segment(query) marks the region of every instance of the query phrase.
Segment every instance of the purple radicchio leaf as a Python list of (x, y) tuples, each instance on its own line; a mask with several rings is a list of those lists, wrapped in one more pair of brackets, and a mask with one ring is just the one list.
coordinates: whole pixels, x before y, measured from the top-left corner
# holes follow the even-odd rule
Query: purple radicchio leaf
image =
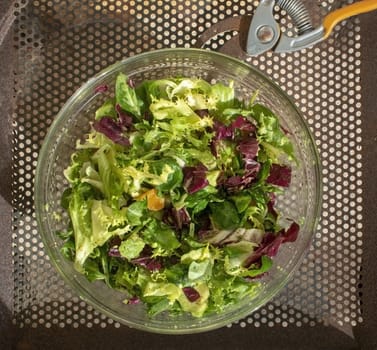
[(217, 157), (218, 155), (218, 149), (217, 151), (218, 145), (220, 140), (233, 138), (233, 132), (232, 128), (227, 126), (219, 121), (215, 120), (214, 123), (213, 129), (215, 133), (210, 145), (211, 151), (213, 155)]
[(109, 244), (108, 255), (112, 257), (121, 257), (120, 250), (119, 252), (119, 247), (122, 241), (121, 240), (119, 236), (114, 236), (109, 240)]
[(172, 215), (174, 222), (175, 227), (179, 229), (179, 230), (183, 228), (182, 227), (189, 225), (191, 221), (190, 216), (185, 207), (184, 207), (180, 209), (173, 208), (172, 211)]
[(109, 117), (102, 117), (101, 119), (97, 120), (93, 123), (93, 128), (97, 131), (103, 133), (103, 134), (114, 142), (123, 146), (127, 146), (131, 145), (129, 139), (122, 134), (122, 127), (113, 119)]
[(269, 199), (270, 197), (269, 203), (271, 206), (275, 206), (276, 202), (276, 194), (272, 192), (269, 193)]
[(129, 86), (130, 87), (133, 89), (136, 87), (135, 81), (131, 78), (128, 78), (127, 83)]
[(215, 119), (214, 125), (215, 137), (214, 135), (215, 140), (220, 140), (233, 137), (233, 131), (231, 127), (228, 127), (220, 122), (216, 120)]
[(121, 257), (121, 255), (118, 247), (114, 246), (112, 247), (110, 247), (108, 251), (108, 255), (111, 257)]
[(238, 145), (237, 147), (243, 158), (243, 159), (247, 165), (249, 161), (253, 160), (256, 158), (259, 148), (259, 144), (256, 138), (249, 138), (249, 139), (241, 141)]
[(215, 121), (214, 126), (215, 136), (215, 140), (220, 140), (228, 138), (234, 138), (235, 133), (236, 129), (240, 130), (246, 133), (246, 136), (250, 135), (251, 133), (255, 132), (256, 128), (254, 124), (252, 124), (249, 120), (244, 117), (240, 116), (239, 116), (228, 126), (227, 126), (218, 121)]
[(239, 190), (248, 187), (256, 178), (260, 169), (260, 164), (255, 159), (259, 149), (259, 144), (256, 138), (252, 135), (255, 131), (255, 125), (246, 118), (242, 116), (238, 116), (229, 126), (227, 126), (217, 121), (214, 123), (215, 136), (211, 144), (211, 151), (216, 156), (218, 155), (217, 148), (220, 139), (235, 138), (235, 130), (237, 129), (243, 132), (243, 136), (239, 142), (238, 140), (237, 148), (241, 155), (244, 163), (244, 174), (235, 175), (225, 179), (221, 179), (217, 182), (222, 185), (230, 192)]
[(291, 132), (287, 129), (282, 126), (280, 126), (281, 130), (283, 131), (285, 135), (291, 135)]
[(270, 171), (270, 173), (266, 180), (267, 183), (283, 187), (289, 187), (291, 182), (291, 178), (292, 170), (289, 166), (274, 164), (272, 164)]
[(168, 225), (173, 226), (177, 229), (180, 230), (185, 226), (189, 225), (191, 221), (189, 214), (186, 209), (185, 207), (178, 209), (177, 209), (173, 207), (169, 207), (164, 210), (163, 221)]
[(297, 239), (300, 228), (300, 227), (296, 222), (292, 222), (292, 223), (288, 229), (283, 233), (284, 241), (285, 242), (295, 242)]
[(250, 134), (256, 131), (256, 129), (255, 125), (246, 118), (242, 116), (238, 116), (231, 124), (231, 128), (234, 132), (235, 129), (238, 129), (246, 133)]
[(186, 297), (190, 302), (194, 302), (200, 298), (200, 295), (198, 291), (191, 287), (183, 287), (182, 289)]
[(204, 188), (209, 184), (207, 179), (206, 177), (206, 173), (208, 169), (202, 164), (200, 164), (194, 167), (184, 167), (183, 170), (184, 177), (183, 181), (183, 185), (187, 192), (190, 194), (194, 193)]
[(228, 178), (222, 183), (224, 187), (228, 189), (232, 189), (239, 190), (243, 183), (242, 177), (240, 175), (236, 175)]
[(263, 238), (263, 239), (259, 247), (252, 253), (250, 257), (246, 259), (245, 264), (244, 262), (245, 267), (249, 267), (251, 264), (258, 263), (263, 255), (266, 255), (270, 257), (275, 256), (284, 238), (280, 234), (276, 234), (269, 232), (267, 232)]
[(213, 231), (208, 228), (201, 228), (197, 233), (198, 238), (200, 242), (205, 242), (210, 238), (213, 236)]
[(132, 263), (136, 265), (141, 266), (151, 271), (156, 271), (160, 270), (163, 266), (162, 265), (162, 261), (158, 258), (156, 258), (152, 257), (153, 252), (151, 247), (148, 245), (146, 245), (143, 250), (140, 254), (139, 257), (132, 259), (131, 262)]
[(176, 208), (173, 208), (173, 216), (175, 220), (176, 226), (178, 229), (182, 229), (182, 227), (189, 225), (191, 220), (190, 219), (189, 213), (187, 212), (186, 208), (183, 207), (183, 208), (177, 210)]
[(150, 256), (140, 256), (142, 257), (135, 258), (130, 261), (133, 263), (133, 264), (141, 266), (151, 271), (157, 271), (161, 269), (162, 268), (162, 264), (160, 260), (156, 258), (154, 258)]
[(130, 115), (123, 111), (119, 104), (116, 104), (115, 108), (118, 116), (118, 124), (122, 127), (126, 128), (126, 129), (132, 126), (133, 122), (132, 118)]
[(250, 180), (250, 181), (254, 180), (257, 176), (260, 170), (261, 166), (259, 162), (252, 160), (248, 160), (245, 165), (245, 173), (243, 177), (246, 179), (247, 178), (251, 179)]
[(252, 264), (259, 262), (262, 256), (265, 255), (272, 257), (276, 256), (281, 245), (286, 242), (293, 242), (297, 239), (299, 230), (299, 225), (295, 222), (293, 222), (287, 230), (282, 230), (275, 234), (276, 233), (267, 232), (264, 237), (260, 245), (251, 255), (246, 261), (244, 265), (248, 267)]
[(228, 192), (233, 192), (241, 190), (250, 186), (257, 177), (260, 169), (260, 163), (253, 160), (250, 160), (245, 166), (244, 175), (238, 175), (232, 176), (226, 179), (222, 184)]
[(98, 85), (94, 90), (95, 93), (103, 93), (107, 92), (109, 88), (108, 85), (104, 84), (100, 85)]
[(140, 304), (141, 302), (140, 298), (136, 297), (138, 296), (132, 296), (134, 297), (130, 297), (127, 301), (127, 304), (132, 305)]

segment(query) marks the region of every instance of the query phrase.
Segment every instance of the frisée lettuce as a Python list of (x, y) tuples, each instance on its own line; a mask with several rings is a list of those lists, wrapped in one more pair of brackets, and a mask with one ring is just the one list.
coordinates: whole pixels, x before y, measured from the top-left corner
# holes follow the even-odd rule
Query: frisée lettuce
[[(255, 102), (256, 94), (249, 102), (237, 99), (232, 82), (211, 84), (201, 79), (184, 77), (145, 81), (136, 86), (123, 72), (116, 79), (114, 96), (110, 96), (93, 116), (90, 131), (82, 142), (78, 142), (70, 164), (64, 173), (69, 185), (62, 197), (62, 206), (68, 211), (70, 220), (67, 231), (57, 233), (64, 241), (61, 251), (66, 258), (73, 261), (75, 269), (91, 281), (102, 280), (110, 287), (124, 292), (126, 304), (145, 303), (151, 316), (163, 312), (178, 313), (187, 312), (197, 317), (222, 310), (244, 298), (258, 294), (261, 276), (269, 272), (281, 244), (295, 241), (299, 231), (298, 223), (282, 217), (275, 207), (275, 199), (291, 182), (291, 164), (297, 162), (291, 141), (279, 124), (277, 116), (265, 106)], [(100, 89), (95, 93), (109, 93), (107, 89)]]

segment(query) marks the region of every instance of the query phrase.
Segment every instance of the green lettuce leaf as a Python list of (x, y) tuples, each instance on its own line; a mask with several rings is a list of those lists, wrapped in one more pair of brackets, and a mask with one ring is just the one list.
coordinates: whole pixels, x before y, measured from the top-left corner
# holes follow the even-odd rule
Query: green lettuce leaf
[(153, 248), (155, 248), (156, 252), (161, 255), (171, 254), (174, 250), (178, 248), (181, 244), (177, 238), (174, 231), (167, 225), (162, 222), (152, 219), (146, 226), (142, 233), (142, 237), (144, 238), (145, 242), (149, 244)]
[(69, 166), (64, 170), (64, 175), (67, 180), (72, 184), (76, 184), (80, 182), (81, 174), (81, 169), (84, 163), (90, 162), (93, 151), (89, 149), (81, 149), (72, 154), (71, 158), (71, 162)]
[(211, 203), (209, 204), (211, 212), (210, 217), (213, 224), (216, 229), (223, 230), (230, 230), (235, 229), (239, 226), (240, 220), (237, 210), (233, 203), (229, 201), (225, 200), (223, 202)]
[[(94, 165), (98, 168), (98, 172), (99, 178), (92, 179), (90, 182), (94, 180), (102, 183), (99, 188), (101, 188), (103, 192), (105, 197), (114, 208), (119, 207), (120, 203), (120, 201), (123, 202), (123, 198), (122, 194), (124, 190), (125, 185), (122, 173), (117, 165), (116, 154), (116, 150), (109, 145), (104, 145), (96, 151), (92, 158)], [(94, 176), (94, 172), (92, 169), (92, 173)], [(88, 177), (87, 179), (84, 181), (88, 181)]]
[(219, 83), (212, 85), (209, 95), (209, 100), (211, 104), (209, 109), (213, 109), (215, 113), (220, 121), (225, 122), (222, 117), (222, 113), (225, 109), (229, 108), (233, 108), (237, 102), (235, 98), (235, 93), (232, 81), (229, 86)]
[(102, 118), (103, 117), (110, 117), (116, 120), (118, 116), (117, 117), (117, 113), (115, 109), (115, 100), (113, 99), (109, 99), (105, 101), (103, 105), (96, 110), (95, 115), (95, 119), (98, 120)]
[(115, 88), (116, 102), (123, 110), (130, 113), (139, 119), (141, 116), (141, 110), (143, 106), (143, 102), (136, 94), (135, 89), (131, 88), (127, 82), (128, 78), (125, 74), (121, 73), (117, 76)]
[(149, 107), (155, 119), (160, 121), (165, 120), (169, 120), (172, 129), (179, 131), (190, 129), (198, 129), (202, 128), (206, 124), (210, 125), (211, 124), (210, 120), (206, 119), (201, 119), (190, 107), (183, 99), (178, 99), (175, 101), (160, 99), (154, 101)]
[(151, 169), (151, 173), (158, 175), (162, 179), (161, 183), (157, 185), (157, 189), (162, 192), (167, 192), (182, 184), (183, 178), (183, 172), (181, 167), (177, 163), (174, 159), (166, 158), (162, 160), (156, 160), (148, 163)]
[(80, 190), (73, 192), (69, 208), (71, 218), (75, 236), (75, 268), (79, 271), (83, 271), (83, 266), (86, 260), (96, 247), (100, 247), (112, 237), (116, 235), (121, 235), (129, 231), (130, 227), (126, 225), (125, 214), (124, 210), (115, 210), (110, 207), (103, 201), (99, 201), (91, 198), (86, 199)]
[(237, 194), (230, 197), (237, 209), (238, 213), (243, 213), (249, 206), (251, 202), (252, 198), (252, 197), (247, 191), (243, 191), (238, 193)]
[(277, 116), (268, 108), (260, 104), (256, 104), (252, 106), (251, 110), (253, 117), (257, 122), (258, 126), (257, 133), (258, 139), (264, 148), (267, 155), (274, 163), (280, 163), (285, 160), (281, 158), (284, 153), (289, 159), (297, 162), (295, 155), (293, 144), (281, 129)]
[(210, 291), (206, 283), (200, 283), (194, 286), (195, 290), (199, 293), (200, 297), (199, 299), (193, 302), (189, 301), (182, 291), (178, 297), (178, 301), (182, 309), (183, 310), (190, 313), (195, 317), (201, 317), (208, 308), (208, 300), (210, 296)]
[(145, 246), (145, 242), (140, 237), (137, 233), (132, 233), (126, 240), (122, 241), (121, 245), (119, 247), (119, 251), (122, 256), (129, 260), (133, 259), (138, 257), (144, 248)]
[(246, 259), (251, 255), (255, 248), (256, 244), (251, 242), (245, 241), (239, 241), (241, 242), (234, 243), (227, 245), (224, 249), (226, 255), (225, 260), (224, 267), (227, 274), (234, 275), (239, 275), (241, 270), (243, 269), (242, 266)]
[(83, 163), (80, 170), (80, 174), (81, 182), (84, 182), (89, 184), (100, 191), (101, 193), (105, 194), (105, 189), (101, 177), (96, 169), (94, 168), (92, 163), (88, 161), (88, 162)]
[(177, 85), (175, 81), (171, 79), (160, 79), (158, 80), (147, 80), (142, 83), (140, 87), (136, 88), (138, 92), (139, 90), (141, 95), (142, 94), (148, 102), (149, 105), (153, 100), (160, 99), (170, 99), (171, 92)]
[(68, 209), (70, 216), (74, 232), (75, 244), (75, 266), (78, 271), (83, 271), (82, 267), (86, 259), (95, 248), (91, 242), (92, 231), (91, 210), (94, 196), (92, 188), (89, 184), (80, 184), (74, 188), (71, 195)]
[(217, 199), (218, 189), (213, 186), (208, 185), (204, 188), (192, 194), (186, 195), (188, 196), (184, 197), (184, 201), (181, 205), (177, 205), (178, 207), (182, 206), (186, 206), (187, 208), (191, 208), (195, 209), (199, 207), (200, 209), (195, 210), (198, 212), (204, 209), (210, 202), (218, 200)]
[(199, 261), (205, 261), (210, 259), (211, 258), (211, 254), (208, 245), (205, 246), (197, 249), (190, 250), (188, 253), (183, 254), (181, 257), (181, 262), (184, 264), (191, 264), (192, 262)]
[(132, 226), (138, 226), (142, 225), (147, 218), (148, 213), (147, 210), (147, 205), (146, 200), (142, 200), (144, 201), (136, 201), (131, 204), (127, 207), (126, 212), (127, 222)]
[(83, 266), (83, 270), (85, 275), (90, 282), (92, 282), (98, 280), (106, 280), (106, 275), (100, 270), (98, 262), (96, 259), (92, 259), (88, 258), (85, 262)]
[(164, 283), (152, 282), (152, 281), (147, 283), (143, 291), (143, 296), (145, 297), (156, 296), (166, 296), (166, 298), (171, 302), (169, 303), (173, 303), (178, 299), (182, 292), (180, 288), (174, 284), (172, 283)]
[(273, 262), (271, 258), (264, 254), (261, 258), (261, 263), (259, 267), (251, 266), (247, 269), (243, 268), (240, 269), (240, 271), (239, 275), (243, 277), (255, 277), (263, 274), (267, 272), (272, 268)]
[(195, 282), (199, 280), (206, 280), (210, 278), (212, 271), (212, 267), (213, 263), (210, 259), (206, 259), (200, 262), (194, 261), (190, 263), (188, 273), (188, 278), (191, 282)]

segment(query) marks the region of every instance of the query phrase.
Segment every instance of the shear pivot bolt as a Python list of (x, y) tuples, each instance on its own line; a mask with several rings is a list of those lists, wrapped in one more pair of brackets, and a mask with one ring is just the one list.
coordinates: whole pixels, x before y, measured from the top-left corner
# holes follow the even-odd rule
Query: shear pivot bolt
[(272, 41), (274, 37), (274, 31), (272, 27), (267, 25), (262, 25), (257, 31), (257, 37), (260, 42), (264, 43), (268, 43)]

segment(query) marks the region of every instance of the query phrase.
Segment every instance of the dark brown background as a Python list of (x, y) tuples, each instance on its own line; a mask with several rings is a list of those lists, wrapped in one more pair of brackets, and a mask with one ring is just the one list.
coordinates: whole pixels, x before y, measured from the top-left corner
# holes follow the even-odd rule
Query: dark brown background
[(248, 327), (244, 328), (238, 327), (226, 328), (202, 334), (186, 336), (170, 336), (150, 334), (124, 327), (117, 329), (112, 327), (104, 328), (53, 328), (19, 329), (12, 325), (11, 319), (13, 284), (12, 270), (11, 191), (11, 148), (10, 123), (12, 110), (13, 80), (13, 65), (15, 54), (12, 44), (11, 29), (1, 44), (1, 33), (11, 21), (11, 12), (7, 13), (11, 4), (11, 0), (0, 0), (0, 178), (0, 349), (95, 349), (116, 348), (139, 349), (250, 349), (342, 349), (377, 349), (377, 275), (376, 271), (377, 225), (376, 205), (377, 191), (376, 168), (377, 149), (377, 12), (361, 15), (362, 64), (361, 69), (363, 132), (363, 207), (364, 247), (362, 268), (362, 310), (364, 322), (353, 329), (353, 338), (332, 327), (318, 326), (289, 327), (285, 328), (278, 326), (273, 327), (263, 326), (259, 328)]

